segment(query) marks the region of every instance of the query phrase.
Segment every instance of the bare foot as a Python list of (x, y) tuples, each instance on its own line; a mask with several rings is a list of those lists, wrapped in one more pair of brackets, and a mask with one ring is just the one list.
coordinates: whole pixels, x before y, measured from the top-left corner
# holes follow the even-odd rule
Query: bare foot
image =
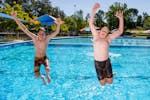
[(51, 81), (50, 76), (48, 74), (47, 77), (48, 83), (52, 82)]
[(41, 74), (42, 81), (43, 79), (43, 84), (46, 85), (45, 77), (42, 75)]

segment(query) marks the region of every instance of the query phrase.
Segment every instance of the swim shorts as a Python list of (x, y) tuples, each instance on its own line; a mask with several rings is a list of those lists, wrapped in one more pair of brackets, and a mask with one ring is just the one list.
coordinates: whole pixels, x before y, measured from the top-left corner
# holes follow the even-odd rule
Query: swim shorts
[(101, 80), (105, 78), (112, 78), (113, 76), (112, 72), (112, 68), (109, 57), (107, 60), (103, 61), (95, 61), (97, 60), (94, 61), (95, 65), (95, 67), (98, 79)]
[(39, 72), (40, 70), (41, 63), (42, 64), (44, 64), (45, 68), (49, 66), (46, 64), (46, 60), (49, 58), (46, 56), (42, 57), (35, 57), (34, 60), (34, 72)]

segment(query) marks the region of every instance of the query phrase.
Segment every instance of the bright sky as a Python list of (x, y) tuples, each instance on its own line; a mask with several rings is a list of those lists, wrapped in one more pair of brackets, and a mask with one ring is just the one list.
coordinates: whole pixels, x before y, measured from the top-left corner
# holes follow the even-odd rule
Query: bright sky
[(86, 13), (90, 13), (93, 6), (95, 2), (96, 2), (100, 3), (101, 7), (100, 9), (106, 12), (109, 9), (110, 5), (114, 4), (114, 2), (119, 2), (123, 4), (125, 3), (127, 4), (127, 8), (134, 8), (138, 9), (140, 15), (141, 14), (144, 12), (147, 12), (150, 16), (150, 0), (50, 0), (52, 4), (53, 7), (57, 7), (56, 6), (60, 8), (60, 9), (64, 11), (65, 14), (69, 16), (72, 15), (73, 15), (74, 11), (77, 11), (81, 9), (83, 11), (84, 17), (88, 14)]

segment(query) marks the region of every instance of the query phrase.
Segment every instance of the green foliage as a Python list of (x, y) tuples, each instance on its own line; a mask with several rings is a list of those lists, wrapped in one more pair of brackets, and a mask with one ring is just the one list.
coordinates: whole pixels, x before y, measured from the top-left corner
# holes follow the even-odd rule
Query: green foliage
[(150, 16), (147, 16), (144, 20), (144, 21), (143, 25), (144, 29), (150, 29)]
[(56, 29), (56, 25), (52, 25), (51, 28), (52, 31), (55, 31)]
[(75, 31), (76, 29), (77, 24), (76, 23), (75, 19), (71, 16), (72, 17), (67, 17), (63, 20), (66, 22), (64, 23), (68, 25), (68, 31)]
[(115, 2), (114, 4), (109, 7), (109, 11), (106, 13), (106, 17), (108, 26), (110, 29), (111, 30), (117, 28), (118, 28), (118, 20), (115, 16), (116, 11), (123, 11), (123, 12), (127, 9), (127, 5), (126, 4), (122, 4), (118, 2)]
[(140, 14), (137, 18), (136, 25), (136, 27), (142, 27), (143, 26), (143, 22), (142, 17)]
[[(14, 4), (12, 8), (8, 3), (5, 3), (5, 8), (3, 9), (1, 9), (3, 13), (10, 15), (10, 14), (12, 11), (16, 11), (17, 13), (18, 18), (25, 20), (28, 22), (30, 22), (31, 18), (30, 19), (29, 14), (24, 12), (22, 6), (18, 4)], [(15, 22), (12, 20), (4, 18), (2, 18), (3, 22), (1, 23), (0, 24), (0, 31), (9, 31), (7, 30), (11, 31), (15, 30), (19, 30), (19, 29)]]
[[(61, 26), (61, 32), (71, 33), (76, 32), (77, 34), (79, 30), (83, 28), (88, 26), (88, 20), (90, 16), (88, 13), (84, 20), (83, 15), (83, 11), (81, 10), (75, 11), (73, 15), (71, 16), (66, 16), (64, 12), (57, 7), (53, 7), (51, 4), (50, 0), (45, 0), (45, 3), (42, 2), (42, 0), (10, 0), (10, 2), (5, 3), (5, 4), (4, 8), (0, 8), (0, 12), (11, 15), (10, 14), (14, 9), (17, 13), (18, 18), (25, 20), (26, 20), (27, 23), (24, 23), (29, 30), (38, 30), (39, 27), (43, 25), (39, 24), (36, 24), (33, 20), (40, 16), (44, 14), (48, 14), (53, 16), (57, 18), (60, 17), (66, 23), (62, 25)], [(139, 11), (135, 8), (128, 8), (126, 3), (123, 4), (119, 2), (115, 2), (114, 4), (110, 6), (108, 11), (106, 12), (105, 12), (101, 10), (98, 11), (95, 16), (95, 22), (96, 26), (100, 27), (100, 28), (107, 25), (110, 29), (111, 30), (117, 28), (118, 28), (119, 23), (117, 18), (115, 16), (115, 12), (119, 10), (123, 11), (124, 18), (125, 24), (125, 29), (136, 29), (134, 28), (141, 29), (149, 29), (150, 25), (150, 17), (147, 13), (143, 13), (143, 15), (139, 15), (138, 13)], [(20, 30), (16, 24), (15, 21), (9, 19), (3, 18), (0, 17), (1, 22), (0, 23), (0, 31), (16, 31)], [(56, 27), (56, 25), (54, 25), (50, 27), (47, 29), (50, 31), (55, 31)]]
[(67, 24), (62, 24), (61, 26), (61, 30), (62, 32), (66, 32), (66, 34), (69, 30), (68, 31), (69, 28)]
[(104, 26), (105, 25), (104, 18), (104, 11), (100, 10), (96, 13), (95, 17), (96, 19), (96, 26), (100, 27), (100, 28)]

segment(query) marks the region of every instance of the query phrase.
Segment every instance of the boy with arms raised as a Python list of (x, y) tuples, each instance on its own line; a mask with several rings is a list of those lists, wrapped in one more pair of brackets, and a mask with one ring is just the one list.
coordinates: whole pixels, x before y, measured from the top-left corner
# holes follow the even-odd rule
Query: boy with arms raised
[(109, 57), (109, 48), (111, 41), (118, 37), (123, 33), (124, 25), (123, 16), (122, 12), (118, 11), (117, 11), (115, 16), (119, 19), (119, 26), (118, 30), (111, 34), (107, 34), (109, 33), (109, 30), (107, 26), (103, 27), (99, 30), (97, 30), (95, 25), (94, 24), (94, 18), (96, 11), (96, 10), (101, 6), (97, 3), (96, 2), (92, 10), (90, 18), (89, 24), (93, 37), (93, 44), (94, 52), (94, 56), (95, 62), (94, 60), (97, 76), (99, 80), (101, 85), (105, 85), (107, 83), (111, 84), (113, 81), (113, 76), (111, 63)]
[(41, 64), (44, 64), (46, 73), (46, 77), (48, 81), (49, 84), (51, 80), (50, 79), (49, 73), (50, 71), (50, 65), (46, 52), (47, 47), (50, 40), (51, 39), (56, 36), (59, 32), (60, 28), (60, 24), (62, 24), (61, 20), (59, 19), (61, 18), (56, 19), (58, 20), (54, 22), (58, 25), (57, 26), (56, 31), (52, 33), (51, 34), (46, 36), (45, 30), (42, 26), (39, 30), (36, 36), (35, 34), (34, 34), (29, 31), (25, 26), (25, 25), (20, 22), (20, 20), (18, 20), (17, 15), (17, 13), (16, 12), (12, 12), (11, 14), (14, 19), (23, 32), (27, 34), (33, 41), (35, 50), (34, 66), (34, 71), (35, 77), (37, 77), (38, 79), (38, 77), (42, 78), (44, 84), (46, 84), (45, 78), (44, 75), (40, 74), (40, 68)]

